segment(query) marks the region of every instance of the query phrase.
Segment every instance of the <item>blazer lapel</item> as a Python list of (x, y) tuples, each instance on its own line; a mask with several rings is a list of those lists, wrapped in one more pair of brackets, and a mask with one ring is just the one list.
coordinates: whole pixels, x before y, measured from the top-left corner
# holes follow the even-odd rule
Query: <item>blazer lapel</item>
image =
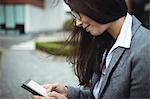
[(113, 53), (112, 59), (106, 71), (106, 74), (103, 79), (101, 87), (99, 94), (99, 98), (101, 96), (102, 92), (103, 92), (109, 78), (110, 74), (112, 70), (115, 66), (115, 65), (122, 55), (124, 53), (125, 49), (126, 48), (121, 48), (119, 47), (114, 50), (114, 55)]
[[(105, 88), (107, 83), (108, 83), (109, 77), (112, 75), (110, 75), (114, 67), (115, 68), (117, 65), (116, 64), (119, 60), (124, 52), (125, 52), (125, 48), (118, 47), (118, 49), (117, 47), (114, 51), (114, 55), (113, 53), (112, 59), (106, 71), (106, 74), (103, 79), (101, 87), (99, 94), (99, 97), (100, 99)], [(134, 35), (139, 27), (141, 26), (141, 23), (136, 17), (132, 16), (133, 20), (132, 29), (132, 37), (133, 39)]]
[(96, 83), (99, 79), (99, 76), (95, 73), (94, 72), (91, 80), (91, 91), (93, 91)]

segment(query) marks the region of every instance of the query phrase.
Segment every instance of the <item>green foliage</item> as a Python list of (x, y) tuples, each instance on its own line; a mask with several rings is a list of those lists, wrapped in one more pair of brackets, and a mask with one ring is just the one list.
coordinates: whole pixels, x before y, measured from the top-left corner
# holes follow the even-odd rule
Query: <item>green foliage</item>
[(58, 41), (60, 42), (36, 42), (36, 48), (42, 51), (46, 52), (50, 54), (56, 55), (59, 56), (57, 55), (62, 56), (66, 56), (70, 55), (71, 52), (73, 48), (72, 46), (68, 45), (64, 47), (64, 42)]
[(72, 31), (75, 23), (74, 23), (73, 19), (69, 19), (65, 21), (63, 26), (63, 30), (68, 31)]

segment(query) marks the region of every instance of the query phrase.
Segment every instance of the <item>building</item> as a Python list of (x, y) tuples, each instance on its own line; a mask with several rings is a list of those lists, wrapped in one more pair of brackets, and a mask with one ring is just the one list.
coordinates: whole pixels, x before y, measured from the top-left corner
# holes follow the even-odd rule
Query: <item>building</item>
[(65, 12), (63, 0), (0, 0), (0, 34), (10, 34), (12, 35), (16, 33), (19, 34), (37, 33), (45, 31), (57, 31), (62, 29), (64, 21), (66, 20), (66, 14)]

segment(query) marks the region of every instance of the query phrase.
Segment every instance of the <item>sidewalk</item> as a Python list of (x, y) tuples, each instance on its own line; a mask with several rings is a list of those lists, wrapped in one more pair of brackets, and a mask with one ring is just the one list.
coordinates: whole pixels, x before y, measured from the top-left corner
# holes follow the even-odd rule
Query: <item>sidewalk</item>
[(64, 32), (54, 33), (56, 32), (49, 34), (39, 34), (35, 36), (33, 36), (35, 37), (30, 40), (28, 40), (24, 42), (18, 43), (20, 44), (16, 44), (12, 46), (11, 45), (11, 49), (18, 50), (35, 50), (35, 42), (45, 42), (60, 41), (65, 41), (67, 39), (68, 35), (68, 33), (62, 33)]
[[(2, 77), (0, 85), (0, 99), (31, 99), (31, 97), (29, 93), (20, 87), (23, 82), (30, 78), (40, 83), (40, 84), (47, 83), (59, 82), (65, 84), (75, 86), (79, 85), (78, 84), (78, 80), (74, 74), (73, 71), (71, 64), (67, 63), (65, 58), (63, 57), (59, 57), (51, 56), (42, 52), (40, 52), (34, 49), (31, 49), (32, 46), (33, 48), (33, 42), (38, 40), (39, 41), (44, 41), (44, 36), (38, 36), (37, 38), (29, 39), (24, 42), (20, 41), (22, 42), (15, 44), (15, 39), (13, 43), (11, 40), (11, 46), (4, 45), (8, 47), (6, 48), (5, 49), (3, 53), (2, 66)], [(45, 38), (52, 40), (53, 39), (49, 39), (55, 36), (48, 37), (50, 36), (46, 35)], [(4, 40), (3, 43), (8, 42), (7, 40)], [(29, 47), (30, 45), (30, 49), (26, 49)], [(57, 36), (60, 37), (60, 34)]]

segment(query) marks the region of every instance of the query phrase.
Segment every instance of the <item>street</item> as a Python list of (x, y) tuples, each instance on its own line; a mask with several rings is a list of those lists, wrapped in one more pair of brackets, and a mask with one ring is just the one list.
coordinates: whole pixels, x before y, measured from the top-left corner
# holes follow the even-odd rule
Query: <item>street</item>
[[(29, 80), (27, 79), (32, 79), (41, 84), (45, 83), (49, 83), (58, 82), (62, 83), (66, 85), (77, 86), (78, 84), (78, 80), (74, 74), (73, 72), (72, 65), (66, 62), (66, 58), (65, 57), (61, 57), (49, 55), (45, 53), (35, 50), (33, 46), (33, 48), (31, 48), (31, 44), (29, 49), (25, 48), (24, 46), (24, 49), (17, 49), (17, 45), (22, 46), (23, 46), (23, 44), (26, 44), (26, 47), (28, 47), (27, 44), (22, 42), (28, 42), (30, 39), (30, 45), (32, 40), (32, 44), (34, 44), (34, 38), (25, 38), (28, 40), (22, 39), (20, 41), (16, 41), (15, 37), (9, 41), (7, 41), (7, 36), (6, 39), (1, 39), (0, 47), (3, 48), (3, 54), (1, 62), (1, 67), (0, 73), (1, 71), (0, 86), (0, 99), (31, 99), (31, 94), (22, 88), (20, 87), (24, 81)], [(22, 45), (18, 45), (21, 43)], [(3, 45), (2, 43), (3, 41)], [(14, 47), (15, 45), (15, 49)]]

